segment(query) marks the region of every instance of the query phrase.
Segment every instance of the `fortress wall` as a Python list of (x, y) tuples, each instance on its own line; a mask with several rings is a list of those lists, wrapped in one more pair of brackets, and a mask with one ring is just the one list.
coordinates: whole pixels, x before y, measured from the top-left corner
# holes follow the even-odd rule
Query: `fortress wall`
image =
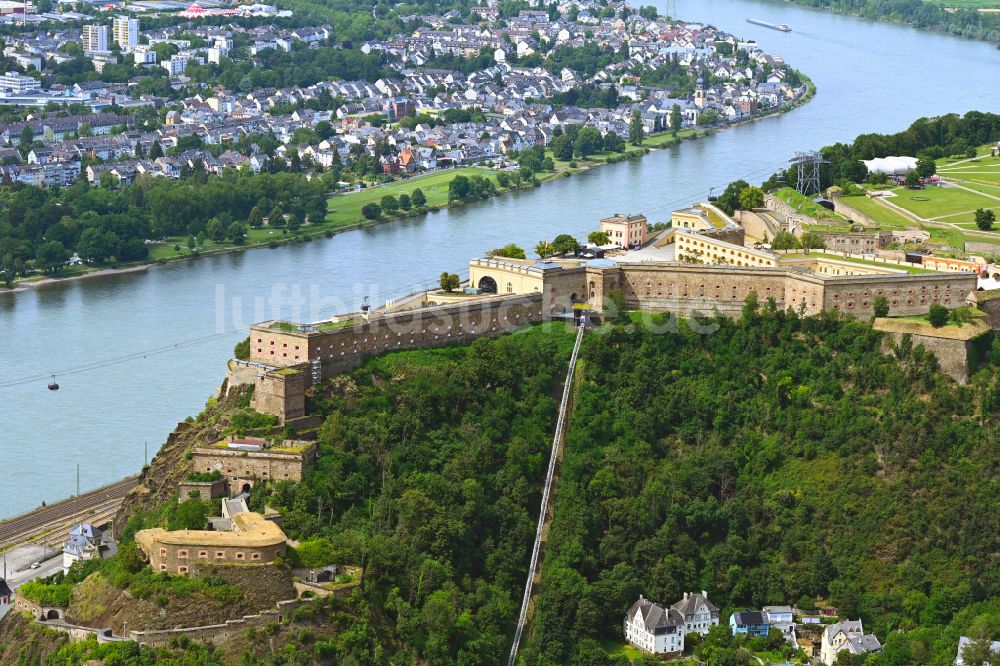
[(860, 318), (870, 317), (873, 313), (873, 299), (877, 296), (884, 296), (888, 302), (890, 316), (897, 316), (927, 313), (931, 304), (937, 303), (952, 308), (962, 306), (968, 296), (976, 287), (976, 277), (971, 274), (912, 274), (904, 276), (867, 276), (845, 279), (827, 278), (825, 287), (824, 308), (843, 311)]
[(785, 303), (785, 274), (778, 272), (772, 273), (731, 271), (724, 269), (705, 269), (685, 270), (679, 267), (668, 271), (626, 270), (624, 274), (626, 289), (626, 301), (639, 308), (659, 311), (668, 310), (680, 315), (689, 315), (696, 311), (708, 314), (717, 309), (724, 314), (738, 314), (749, 292), (756, 291), (762, 302), (773, 297), (781, 309)]
[(159, 630), (129, 631), (128, 638), (144, 646), (157, 646), (169, 644), (172, 639), (182, 637), (210, 644), (221, 645), (231, 638), (243, 636), (248, 629), (257, 628), (269, 623), (281, 622), (286, 615), (300, 606), (311, 602), (311, 600), (294, 600), (279, 601), (275, 609), (264, 610), (257, 614), (245, 616), (241, 619), (231, 620), (221, 624), (194, 627)]
[(622, 289), (627, 307), (655, 311), (668, 311), (684, 316), (697, 312), (707, 314), (716, 311), (737, 317), (747, 296), (754, 291), (762, 304), (772, 297), (780, 308), (791, 307), (808, 315), (827, 309), (839, 310), (861, 318), (873, 315), (873, 298), (879, 295), (886, 296), (893, 316), (926, 313), (932, 303), (940, 303), (950, 308), (959, 307), (975, 286), (975, 276), (953, 274), (872, 275), (836, 278), (784, 270), (658, 263), (619, 266), (605, 269), (587, 268), (589, 302), (595, 310), (602, 309), (610, 291)]
[[(541, 320), (543, 315), (542, 293), (502, 296), (372, 317), (370, 321), (321, 333), (289, 332), (269, 329), (266, 325), (252, 327), (251, 332), (251, 356), (253, 360), (279, 367), (299, 366), (301, 372), (283, 377), (290, 390), (296, 376), (307, 383), (311, 382), (310, 368), (301, 365), (319, 359), (322, 365), (322, 377), (330, 377), (357, 366), (365, 359), (386, 351), (434, 347), (470, 341), (483, 336), (492, 337)], [(274, 387), (262, 387), (259, 378), (254, 400), (261, 398), (261, 404), (280, 401), (287, 393), (279, 384), (280, 372), (267, 373), (268, 382)], [(562, 277), (555, 282), (555, 290), (566, 291), (577, 285), (582, 295), (583, 285), (582, 279)], [(568, 302), (569, 294), (558, 293), (554, 298)], [(267, 397), (257, 394), (262, 388)]]

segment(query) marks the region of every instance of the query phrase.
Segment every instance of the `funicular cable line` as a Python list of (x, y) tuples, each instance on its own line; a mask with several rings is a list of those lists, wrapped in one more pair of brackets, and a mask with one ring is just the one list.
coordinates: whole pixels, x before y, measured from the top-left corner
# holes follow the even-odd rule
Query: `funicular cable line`
[(564, 434), (565, 424), (579, 351), (585, 330), (585, 318), (579, 322), (576, 338), (569, 362), (561, 399), (546, 476), (536, 532), (530, 560), (525, 588), (508, 662), (508, 666), (514, 666), (522, 637), (532, 593), (533, 581), (537, 568), (544, 528), (546, 521), (554, 475)]

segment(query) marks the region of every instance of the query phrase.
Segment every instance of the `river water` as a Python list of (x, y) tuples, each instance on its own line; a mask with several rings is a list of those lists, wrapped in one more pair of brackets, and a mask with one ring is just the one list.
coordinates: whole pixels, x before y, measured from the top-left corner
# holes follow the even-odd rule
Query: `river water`
[[(680, 17), (708, 22), (758, 43), (809, 75), (819, 88), (812, 102), (785, 115), (745, 125), (652, 154), (643, 159), (605, 167), (491, 201), (290, 247), (257, 250), (154, 268), (146, 272), (89, 279), (0, 296), (0, 487), (0, 518), (75, 493), (77, 464), (84, 491), (140, 470), (147, 441), (151, 456), (178, 420), (197, 414), (225, 374), (225, 363), (250, 321), (277, 316), (313, 318), (357, 307), (368, 294), (374, 304), (432, 282), (443, 269), (466, 273), (468, 257), (512, 241), (529, 248), (562, 232), (584, 236), (602, 216), (615, 212), (644, 212), (654, 221), (666, 220), (670, 210), (704, 199), (710, 186), (719, 188), (735, 178), (761, 182), (796, 152), (854, 138), (858, 133), (898, 131), (919, 117), (976, 109), (996, 112), (1000, 106), (1000, 52), (989, 45), (892, 25), (826, 14), (780, 2), (728, 0), (676, 0)], [(747, 17), (789, 24), (794, 32), (783, 33), (744, 22)], [(47, 375), (55, 373), (62, 389), (46, 391)]]

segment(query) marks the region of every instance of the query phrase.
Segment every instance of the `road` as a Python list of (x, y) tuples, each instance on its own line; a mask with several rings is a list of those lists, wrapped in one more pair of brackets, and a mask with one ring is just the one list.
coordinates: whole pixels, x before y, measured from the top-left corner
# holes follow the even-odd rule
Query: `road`
[[(3, 564), (0, 566), (5, 567), (7, 584), (14, 590), (21, 585), (34, 579), (50, 576), (61, 570), (62, 564), (61, 549), (52, 547), (47, 548), (33, 544), (27, 544), (17, 547), (1, 556)], [(41, 566), (35, 570), (29, 567), (35, 562), (40, 562)]]

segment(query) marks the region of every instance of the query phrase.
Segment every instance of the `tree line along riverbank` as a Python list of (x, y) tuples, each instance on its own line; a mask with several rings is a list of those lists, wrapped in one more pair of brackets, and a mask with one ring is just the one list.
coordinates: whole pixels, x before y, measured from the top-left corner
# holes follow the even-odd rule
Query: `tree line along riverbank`
[[(194, 170), (179, 181), (144, 181), (114, 189), (77, 183), (55, 196), (48, 190), (26, 188), (8, 198), (14, 212), (58, 220), (31, 262), (11, 252), (9, 247), (0, 246), (0, 293), (20, 291), (57, 282), (139, 271), (155, 265), (256, 248), (275, 248), (373, 225), (416, 216), (518, 190), (535, 188), (545, 183), (608, 164), (641, 157), (653, 151), (709, 135), (723, 129), (790, 111), (812, 99), (816, 86), (803, 74), (806, 92), (777, 109), (734, 122), (645, 135), (628, 142), (617, 137), (606, 142), (594, 128), (589, 147), (570, 156), (557, 154), (553, 146), (531, 148), (514, 155), (520, 165), (513, 169), (468, 166), (436, 170), (346, 192), (338, 192), (328, 173), (310, 180), (298, 173), (225, 173), (215, 178)], [(63, 201), (71, 200), (78, 215), (113, 215), (112, 232), (101, 234), (86, 230), (77, 245), (74, 265), (65, 265), (70, 253), (61, 238), (72, 234), (77, 221), (67, 222)], [(135, 240), (149, 235), (137, 211), (146, 207), (169, 233), (161, 242)], [(478, 186), (458, 197), (450, 183), (459, 177), (474, 179)], [(186, 233), (193, 219), (201, 222), (199, 234)]]
[(875, 20), (907, 24), (919, 29), (945, 33), (957, 36), (989, 42), (1000, 48), (1000, 3), (995, 0), (945, 0), (941, 2), (931, 2), (927, 1), (886, 3), (881, 0), (791, 0), (794, 4)]

